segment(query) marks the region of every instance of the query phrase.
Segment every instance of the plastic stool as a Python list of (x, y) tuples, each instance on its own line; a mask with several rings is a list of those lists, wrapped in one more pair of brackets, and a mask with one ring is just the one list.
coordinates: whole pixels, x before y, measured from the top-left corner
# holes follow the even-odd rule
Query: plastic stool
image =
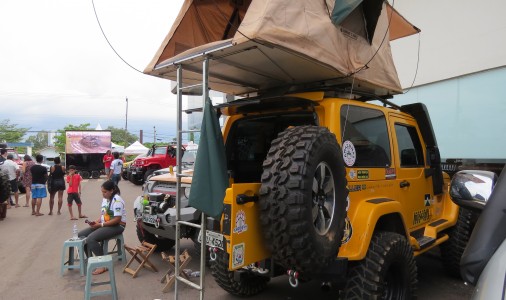
[[(104, 255), (111, 254), (117, 254), (116, 258), (121, 261), (124, 262), (126, 261), (126, 257), (124, 239), (122, 234), (119, 234), (107, 240), (103, 240), (103, 251)], [(116, 242), (115, 246), (111, 252), (108, 251), (108, 245), (110, 240), (115, 240)], [(116, 251), (113, 250), (117, 247)]]
[[(62, 254), (61, 265), (61, 273), (62, 277), (65, 269), (80, 269), (80, 273), (83, 277), (85, 271), (86, 265), (86, 257), (84, 253), (84, 249), (85, 239), (76, 239), (78, 240), (69, 239), (64, 242)], [(68, 247), (68, 260), (65, 259), (65, 252)], [(80, 264), (74, 264), (74, 261), (78, 259)], [(77, 258), (75, 255), (74, 248), (78, 249), (77, 250)]]
[[(96, 296), (110, 294), (112, 295), (113, 299), (117, 299), (117, 291), (115, 281), (114, 271), (113, 264), (113, 260), (111, 255), (107, 255), (103, 256), (91, 257), (88, 259), (87, 270), (86, 282), (85, 289), (85, 299), (87, 300), (91, 297)], [(109, 277), (109, 281), (97, 282), (92, 282), (92, 273), (95, 268), (100, 268), (104, 267), (108, 268)], [(104, 284), (110, 284), (112, 290), (98, 291), (91, 291), (92, 286), (106, 285)]]

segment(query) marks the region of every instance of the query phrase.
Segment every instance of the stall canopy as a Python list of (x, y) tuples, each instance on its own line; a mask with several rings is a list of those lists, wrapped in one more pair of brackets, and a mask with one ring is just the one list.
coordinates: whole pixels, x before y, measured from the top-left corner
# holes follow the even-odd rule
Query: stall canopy
[(111, 146), (112, 152), (116, 152), (123, 153), (125, 150), (124, 146), (119, 145), (114, 143), (115, 142), (111, 142)]
[(138, 141), (135, 142), (124, 149), (124, 153), (125, 155), (144, 154), (148, 152), (149, 148), (148, 148), (144, 146)]
[(204, 55), (210, 57), (209, 84), (211, 89), (231, 94), (241, 95), (253, 92), (267, 92), (275, 90), (289, 91), (327, 86), (353, 85), (366, 91), (381, 95), (389, 95), (402, 92), (391, 54), (390, 41), (419, 32), (417, 28), (412, 25), (387, 3), (380, 0), (197, 0), (186, 0), (171, 29), (144, 73), (176, 81), (176, 69), (179, 64), (183, 67), (183, 85), (193, 85), (201, 81), (202, 62)]

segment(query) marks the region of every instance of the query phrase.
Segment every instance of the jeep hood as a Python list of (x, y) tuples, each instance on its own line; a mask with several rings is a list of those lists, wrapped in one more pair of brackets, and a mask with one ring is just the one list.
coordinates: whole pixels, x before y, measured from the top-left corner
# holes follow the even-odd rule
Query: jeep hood
[[(173, 174), (169, 173), (154, 176), (150, 178), (150, 181), (171, 182), (176, 182), (177, 178), (175, 172)], [(182, 177), (181, 180), (182, 183), (191, 184), (192, 182), (192, 178), (190, 177)], [(188, 175), (193, 175), (193, 170), (185, 170), (181, 173), (183, 174)]]
[(380, 0), (319, 1), (305, 0), (186, 0), (171, 29), (144, 73), (176, 81), (176, 70), (178, 65), (183, 65), (183, 81), (187, 86), (200, 83), (204, 54), (210, 57), (209, 85), (211, 89), (237, 95), (283, 88), (289, 91), (295, 86), (325, 84), (334, 86), (353, 83), (355, 87), (359, 85), (363, 90), (380, 95), (389, 95), (402, 92), (393, 61), (389, 41), (420, 32), (388, 4)]

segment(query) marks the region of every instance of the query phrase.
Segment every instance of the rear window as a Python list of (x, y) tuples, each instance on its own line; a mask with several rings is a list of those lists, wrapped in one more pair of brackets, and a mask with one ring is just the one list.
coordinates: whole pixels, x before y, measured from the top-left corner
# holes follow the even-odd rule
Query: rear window
[(387, 167), (391, 165), (391, 159), (390, 142), (385, 115), (381, 111), (373, 109), (349, 105), (344, 105), (341, 109), (342, 144), (345, 163), (348, 167)]

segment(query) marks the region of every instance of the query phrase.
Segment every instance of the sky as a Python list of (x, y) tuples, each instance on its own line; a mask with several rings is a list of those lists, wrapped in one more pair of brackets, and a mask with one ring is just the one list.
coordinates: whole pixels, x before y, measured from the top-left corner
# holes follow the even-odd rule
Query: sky
[(12, 123), (28, 128), (32, 131), (61, 129), (68, 124), (76, 125), (87, 123), (94, 129), (99, 123), (104, 130), (108, 125), (124, 129), (126, 118), (126, 98), (128, 98), (128, 132), (136, 134), (144, 130), (144, 140), (151, 141), (156, 127), (156, 138), (168, 141), (175, 137), (176, 115), (176, 97), (170, 91), (170, 81), (142, 74), (129, 66), (116, 55), (105, 39), (98, 24), (93, 7), (94, 3), (99, 20), (108, 40), (121, 57), (135, 69), (143, 71), (155, 54), (170, 29), (184, 0), (150, 0), (146, 1), (114, 0), (17, 0), (0, 2), (0, 120), (8, 119)]

